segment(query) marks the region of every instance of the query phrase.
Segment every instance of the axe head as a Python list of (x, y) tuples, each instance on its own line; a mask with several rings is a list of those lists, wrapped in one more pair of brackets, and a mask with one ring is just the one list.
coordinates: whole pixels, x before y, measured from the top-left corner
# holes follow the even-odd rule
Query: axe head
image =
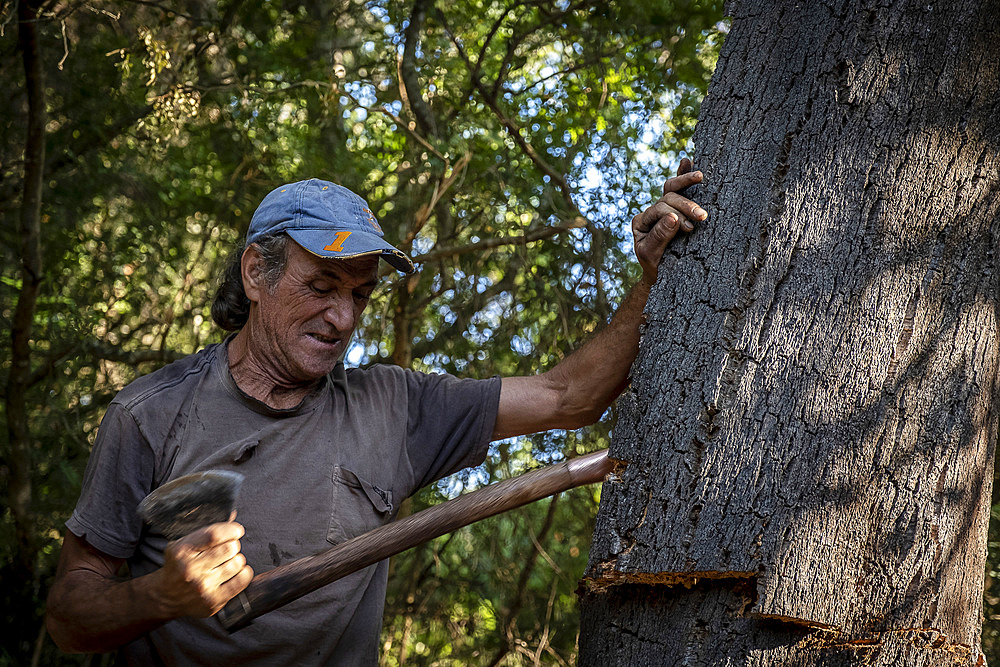
[(200, 528), (214, 523), (228, 521), (235, 507), (236, 498), (244, 476), (236, 472), (220, 470), (210, 470), (184, 476), (171, 481), (156, 489), (139, 503), (138, 512), (141, 518), (155, 530), (171, 540), (178, 539)]

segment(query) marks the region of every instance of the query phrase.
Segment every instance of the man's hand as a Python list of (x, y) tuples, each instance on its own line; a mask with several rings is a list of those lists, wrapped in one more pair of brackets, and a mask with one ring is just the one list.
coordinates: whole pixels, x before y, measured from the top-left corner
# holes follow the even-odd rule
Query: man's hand
[(240, 551), (240, 539), (244, 533), (244, 526), (232, 521), (210, 525), (167, 545), (164, 566), (145, 576), (122, 580), (117, 575), (125, 560), (102, 552), (71, 532), (66, 532), (55, 579), (49, 593), (46, 621), (47, 628), (59, 647), (66, 652), (105, 652), (110, 651), (180, 616), (211, 616), (248, 585), (254, 574)]
[(157, 572), (160, 603), (170, 616), (208, 617), (216, 613), (231, 599), (248, 586), (254, 574), (241, 551), (240, 539), (246, 532), (241, 524), (231, 521), (207, 526), (169, 544), (164, 553), (164, 566)]
[(664, 195), (655, 203), (637, 215), (632, 221), (635, 251), (643, 272), (643, 281), (651, 286), (655, 281), (660, 260), (668, 244), (681, 228), (687, 232), (694, 230), (693, 221), (702, 221), (707, 219), (707, 213), (694, 202), (678, 194), (681, 190), (702, 181), (704, 175), (699, 171), (691, 171), (692, 166), (690, 160), (683, 158), (680, 164), (677, 176), (669, 179), (663, 185)]

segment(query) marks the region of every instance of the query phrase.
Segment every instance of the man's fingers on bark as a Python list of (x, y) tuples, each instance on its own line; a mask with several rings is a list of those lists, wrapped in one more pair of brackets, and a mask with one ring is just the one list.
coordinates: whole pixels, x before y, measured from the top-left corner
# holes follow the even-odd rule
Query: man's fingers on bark
[(680, 218), (675, 215), (663, 217), (649, 232), (637, 247), (637, 253), (641, 259), (652, 265), (658, 265), (659, 261), (669, 242), (675, 237), (680, 225)]
[(686, 157), (681, 159), (678, 169), (677, 174), (679, 176), (691, 171), (692, 167), (692, 162)]
[(642, 212), (632, 218), (631, 226), (633, 234), (637, 237), (646, 233), (641, 229), (640, 222), (642, 219)]
[(693, 201), (682, 196), (674, 192), (669, 192), (662, 197), (659, 201), (665, 203), (681, 212), (684, 216), (700, 221), (705, 220), (708, 215), (706, 211)]
[(644, 210), (633, 219), (632, 227), (634, 232), (643, 233), (648, 233), (660, 222), (666, 220), (670, 220), (674, 223), (679, 223), (684, 216), (682, 213), (665, 202), (661, 200)]
[(632, 225), (633, 232), (645, 234), (649, 232), (657, 223), (661, 219), (673, 210), (669, 205), (662, 201), (657, 201), (642, 211), (633, 218)]
[(660, 219), (650, 231), (649, 238), (654, 241), (654, 248), (662, 245), (664, 249), (667, 243), (675, 236), (683, 219), (677, 212), (671, 211)]
[(691, 171), (668, 179), (664, 182), (663, 189), (664, 194), (671, 192), (677, 192), (687, 187), (700, 183), (703, 179), (703, 175), (701, 171)]

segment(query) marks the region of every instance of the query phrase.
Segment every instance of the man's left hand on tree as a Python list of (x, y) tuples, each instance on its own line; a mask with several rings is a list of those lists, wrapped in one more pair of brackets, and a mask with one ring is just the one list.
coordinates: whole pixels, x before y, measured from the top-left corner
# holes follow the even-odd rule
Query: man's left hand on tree
[(632, 229), (636, 254), (643, 271), (643, 281), (652, 286), (656, 279), (659, 263), (668, 244), (676, 235), (679, 230), (689, 232), (694, 229), (693, 221), (705, 221), (708, 216), (707, 212), (695, 203), (679, 193), (686, 188), (701, 182), (703, 178), (702, 171), (691, 171), (691, 161), (685, 158), (681, 161), (677, 176), (666, 180), (663, 186), (663, 196), (650, 206), (634, 217), (632, 221)]

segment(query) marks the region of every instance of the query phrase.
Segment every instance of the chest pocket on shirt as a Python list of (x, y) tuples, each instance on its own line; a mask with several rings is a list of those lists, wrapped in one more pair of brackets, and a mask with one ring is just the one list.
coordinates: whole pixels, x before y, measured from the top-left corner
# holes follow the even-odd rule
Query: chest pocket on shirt
[(393, 510), (391, 490), (385, 490), (360, 477), (353, 472), (341, 466), (334, 466), (332, 477), (334, 490), (332, 511), (326, 540), (332, 544), (338, 544), (385, 524), (390, 520)]

